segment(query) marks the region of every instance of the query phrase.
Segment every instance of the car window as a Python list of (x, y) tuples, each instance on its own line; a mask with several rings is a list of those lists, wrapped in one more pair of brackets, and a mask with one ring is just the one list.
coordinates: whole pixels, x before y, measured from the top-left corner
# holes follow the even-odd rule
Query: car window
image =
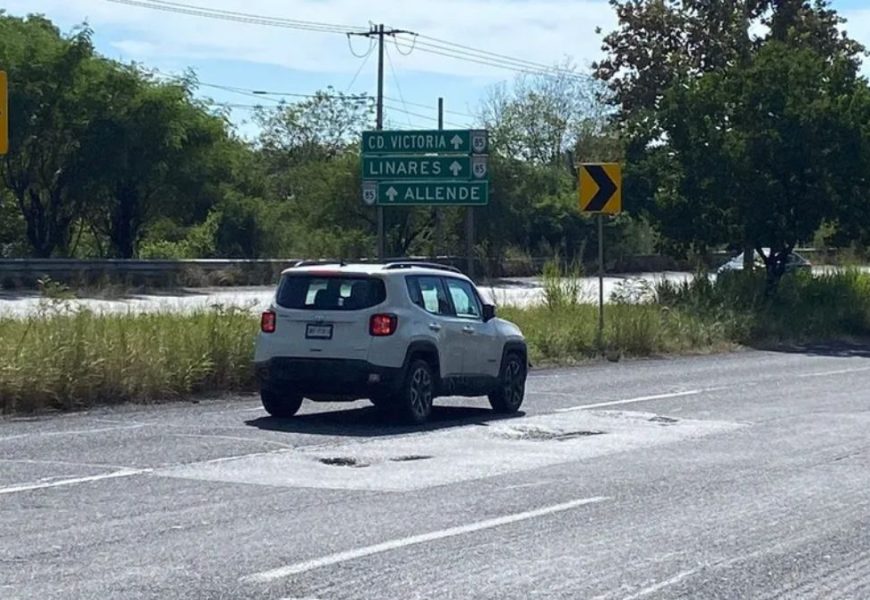
[(283, 276), (277, 292), (276, 301), (279, 306), (292, 309), (325, 310), (358, 310), (372, 307), (383, 302), (387, 298), (384, 282), (377, 278), (361, 276), (323, 276), (307, 274), (293, 274)]
[(465, 281), (449, 278), (445, 281), (457, 316), (463, 317), (480, 319), (482, 316), (482, 308), (478, 297), (471, 284)]
[(441, 315), (448, 315), (452, 314), (449, 302), (440, 278), (435, 277), (416, 276), (418, 277), (408, 277), (406, 280), (409, 293), (412, 302), (432, 314)]

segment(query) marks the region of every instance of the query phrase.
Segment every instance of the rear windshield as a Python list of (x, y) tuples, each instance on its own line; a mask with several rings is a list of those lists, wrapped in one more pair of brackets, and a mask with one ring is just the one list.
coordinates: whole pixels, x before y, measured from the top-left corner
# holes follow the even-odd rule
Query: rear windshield
[(383, 302), (387, 298), (384, 282), (377, 278), (362, 276), (340, 276), (305, 274), (307, 275), (285, 275), (280, 283), (277, 294), (277, 304), (282, 307), (292, 309), (327, 310), (358, 310), (373, 307)]

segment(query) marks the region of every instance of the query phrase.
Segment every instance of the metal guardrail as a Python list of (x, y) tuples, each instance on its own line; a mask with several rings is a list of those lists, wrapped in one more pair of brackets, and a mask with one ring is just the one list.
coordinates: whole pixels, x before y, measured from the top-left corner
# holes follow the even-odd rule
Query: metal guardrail
[[(177, 260), (157, 259), (153, 260), (133, 259), (59, 259), (22, 258), (18, 259), (0, 259), (0, 287), (32, 286), (38, 279), (46, 277), (63, 282), (98, 282), (102, 280), (156, 283), (164, 285), (251, 285), (272, 283), (283, 269), (291, 267), (302, 260), (298, 258), (274, 259), (181, 259)], [(671, 270), (678, 264), (666, 257), (652, 255), (615, 258), (621, 271), (630, 272), (648, 270)], [(503, 262), (500, 271), (527, 270), (538, 272), (543, 264), (551, 258), (538, 257)], [(384, 262), (423, 261), (440, 263), (446, 266), (462, 268), (466, 263), (465, 257), (451, 256), (440, 256), (435, 259), (428, 257), (397, 257), (388, 259)], [(804, 248), (796, 251), (816, 262), (830, 254), (827, 250)], [(714, 268), (735, 254), (731, 252), (713, 252), (710, 257)], [(347, 262), (374, 262), (370, 259), (354, 259)], [(482, 263), (477, 273), (487, 272)]]
[[(23, 258), (19, 259), (0, 259), (0, 287), (33, 286), (39, 279), (48, 278), (61, 282), (84, 283), (97, 283), (101, 281), (113, 281), (167, 285), (201, 286), (206, 285), (252, 285), (273, 283), (280, 272), (297, 264), (302, 260), (298, 258), (278, 259), (185, 259), (177, 260), (107, 259), (99, 260)], [(451, 267), (461, 265), (464, 259), (452, 257), (439, 257), (436, 261)], [(389, 261), (408, 261), (433, 260), (422, 257), (398, 257)], [(366, 258), (346, 262), (372, 262)]]

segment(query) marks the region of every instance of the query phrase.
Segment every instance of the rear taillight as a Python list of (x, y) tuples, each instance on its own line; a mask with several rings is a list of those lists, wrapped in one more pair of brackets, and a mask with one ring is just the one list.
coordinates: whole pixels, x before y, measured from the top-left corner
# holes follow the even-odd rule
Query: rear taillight
[(267, 311), (262, 313), (261, 318), (261, 331), (264, 333), (274, 333), (276, 329), (276, 316), (275, 312), (271, 311)]
[(396, 332), (398, 320), (396, 315), (386, 314), (376, 314), (371, 317), (370, 322), (370, 335), (379, 337), (386, 336), (390, 336)]

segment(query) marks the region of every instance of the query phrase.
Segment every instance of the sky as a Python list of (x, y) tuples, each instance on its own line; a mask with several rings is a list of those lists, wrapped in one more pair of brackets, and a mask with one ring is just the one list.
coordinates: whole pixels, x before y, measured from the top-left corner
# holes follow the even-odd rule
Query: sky
[[(95, 45), (100, 54), (126, 62), (135, 61), (171, 75), (193, 68), (201, 83), (271, 92), (307, 94), (330, 87), (349, 94), (376, 93), (376, 51), (361, 59), (371, 48), (366, 38), (348, 38), (342, 33), (325, 33), (218, 20), (160, 11), (106, 0), (3, 0), (0, 7), (13, 15), (44, 14), (66, 32), (86, 21), (94, 31)], [(174, 0), (184, 4), (228, 11), (367, 29), (372, 22), (420, 33), (420, 42), (441, 45), (427, 49), (442, 52), (442, 40), (471, 48), (548, 65), (572, 60), (580, 71), (588, 72), (592, 61), (601, 58), (601, 36), (595, 32), (598, 26), (606, 33), (615, 26), (615, 16), (607, 0)], [(437, 123), (437, 97), (444, 97), (447, 127), (465, 128), (473, 124), (483, 98), (494, 85), (515, 78), (515, 71), (426, 52), (421, 45), (416, 48), (386, 44), (385, 86), (387, 127), (398, 128), (433, 128)], [(232, 118), (243, 135), (254, 135), (249, 106), (275, 104), (281, 95), (256, 96), (203, 85), (199, 93), (220, 102), (241, 106), (232, 110)], [(848, 21), (845, 28), (852, 37), (870, 47), (870, 0), (834, 0), (833, 5)]]

